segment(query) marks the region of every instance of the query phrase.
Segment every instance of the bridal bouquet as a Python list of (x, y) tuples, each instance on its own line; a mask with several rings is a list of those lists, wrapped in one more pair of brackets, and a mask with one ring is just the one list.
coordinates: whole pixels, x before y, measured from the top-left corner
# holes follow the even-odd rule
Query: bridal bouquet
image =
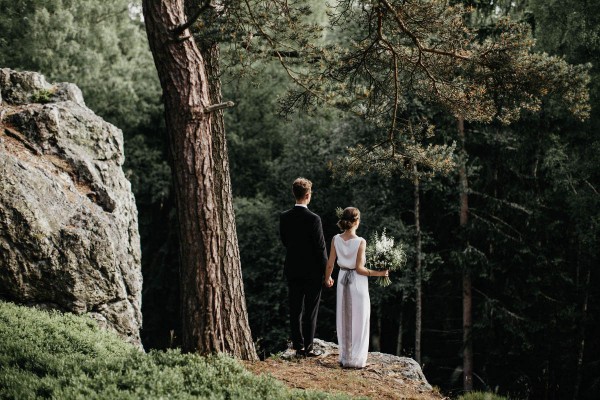
[[(366, 250), (367, 265), (372, 269), (377, 270), (384, 270), (388, 269), (390, 272), (398, 270), (406, 264), (407, 258), (406, 253), (403, 248), (402, 244), (395, 245), (393, 237), (388, 237), (384, 229), (381, 235), (375, 234), (370, 240)], [(378, 277), (376, 282), (381, 286), (385, 287), (392, 283), (389, 277)]]

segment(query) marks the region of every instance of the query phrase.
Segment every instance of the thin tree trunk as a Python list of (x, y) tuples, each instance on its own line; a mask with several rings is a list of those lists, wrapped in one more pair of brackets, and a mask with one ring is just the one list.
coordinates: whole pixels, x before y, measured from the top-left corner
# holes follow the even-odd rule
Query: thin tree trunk
[(473, 390), (473, 357), (472, 340), (471, 336), (472, 332), (472, 299), (471, 286), (472, 286), (470, 273), (464, 271), (463, 276), (463, 380), (464, 378), (463, 387), (465, 391), (469, 391)]
[(372, 351), (377, 351), (375, 352), (381, 351), (381, 313), (382, 309), (380, 305), (377, 310), (374, 321), (374, 328), (375, 328), (371, 334), (371, 347)]
[[(472, 285), (470, 272), (465, 268), (463, 272), (462, 280), (463, 284), (463, 377), (463, 387), (465, 391), (471, 391), (473, 388), (473, 359), (472, 336)], [(460, 188), (460, 227), (464, 230), (468, 223), (468, 180), (466, 168), (466, 162), (467, 156), (465, 144), (464, 119), (459, 116), (457, 125), (459, 136), (461, 143), (461, 153), (459, 170)]]
[(403, 307), (404, 303), (402, 295), (401, 297), (400, 306), (400, 310), (398, 318), (399, 324), (397, 334), (396, 356), (401, 356), (402, 354), (402, 347), (403, 343), (402, 339), (403, 333)]
[(414, 177), (413, 181), (414, 185), (414, 201), (415, 235), (415, 274), (416, 300), (415, 323), (415, 359), (417, 363), (421, 364), (421, 349), (422, 315), (422, 250), (420, 220), (420, 184), (416, 165), (413, 167)]
[(219, 77), (213, 75), (218, 64), (218, 46), (200, 49), (187, 30), (178, 38), (171, 33), (172, 29), (186, 22), (183, 0), (143, 0), (143, 7), (147, 34), (163, 91), (166, 123), (171, 157), (179, 223), (181, 263), (180, 271), (181, 281), (182, 345), (184, 351), (204, 353), (225, 352), (244, 359), (257, 359), (249, 328), (244, 296), (238, 247), (234, 224), (229, 171), (222, 116), (220, 112), (205, 113), (205, 109), (220, 98)]
[(577, 400), (579, 397), (579, 393), (581, 385), (583, 370), (583, 364), (585, 349), (585, 328), (587, 317), (589, 298), (589, 290), (591, 278), (591, 269), (588, 267), (584, 285), (584, 297), (582, 305), (582, 316), (580, 324), (580, 342), (577, 362), (575, 383), (573, 391), (573, 400)]

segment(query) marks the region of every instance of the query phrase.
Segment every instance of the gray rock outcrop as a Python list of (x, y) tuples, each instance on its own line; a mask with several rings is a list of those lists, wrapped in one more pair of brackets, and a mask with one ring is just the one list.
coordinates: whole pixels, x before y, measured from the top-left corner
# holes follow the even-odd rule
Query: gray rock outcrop
[(96, 115), (85, 106), (81, 92), (75, 85), (66, 83), (49, 84), (41, 74), (0, 69), (0, 297), (20, 303), (81, 314), (88, 313), (102, 325), (114, 330), (128, 341), (140, 345), (141, 309), (141, 292), (142, 284), (137, 211), (130, 185), (121, 167), (124, 161), (122, 132)]

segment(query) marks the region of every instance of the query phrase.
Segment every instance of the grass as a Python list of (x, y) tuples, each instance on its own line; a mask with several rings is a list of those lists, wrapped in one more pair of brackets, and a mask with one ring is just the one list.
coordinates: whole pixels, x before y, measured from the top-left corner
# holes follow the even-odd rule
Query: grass
[(223, 355), (207, 357), (185, 354), (175, 351), (145, 353), (121, 340), (112, 333), (98, 328), (94, 321), (87, 317), (38, 310), (0, 301), (0, 399), (36, 399), (40, 398), (67, 399), (270, 399), (346, 399), (351, 398), (343, 395), (332, 395), (317, 391), (288, 389), (281, 383), (266, 375), (257, 376), (246, 370), (238, 361)]
[(487, 392), (471, 392), (460, 396), (457, 400), (508, 400), (508, 398), (493, 393)]

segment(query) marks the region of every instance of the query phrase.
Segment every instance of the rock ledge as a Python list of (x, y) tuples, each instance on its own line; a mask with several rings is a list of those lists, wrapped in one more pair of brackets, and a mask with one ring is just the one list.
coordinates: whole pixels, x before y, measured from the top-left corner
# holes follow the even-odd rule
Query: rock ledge
[[(398, 381), (408, 380), (419, 385), (421, 390), (425, 391), (429, 391), (433, 389), (428, 382), (419, 365), (414, 359), (377, 352), (369, 352), (366, 371), (376, 372), (377, 374), (391, 378)], [(324, 352), (322, 357), (335, 356), (337, 359), (339, 346), (337, 344), (319, 339), (314, 339), (314, 347)], [(288, 349), (279, 355), (283, 359), (292, 361), (295, 357), (295, 350)]]

